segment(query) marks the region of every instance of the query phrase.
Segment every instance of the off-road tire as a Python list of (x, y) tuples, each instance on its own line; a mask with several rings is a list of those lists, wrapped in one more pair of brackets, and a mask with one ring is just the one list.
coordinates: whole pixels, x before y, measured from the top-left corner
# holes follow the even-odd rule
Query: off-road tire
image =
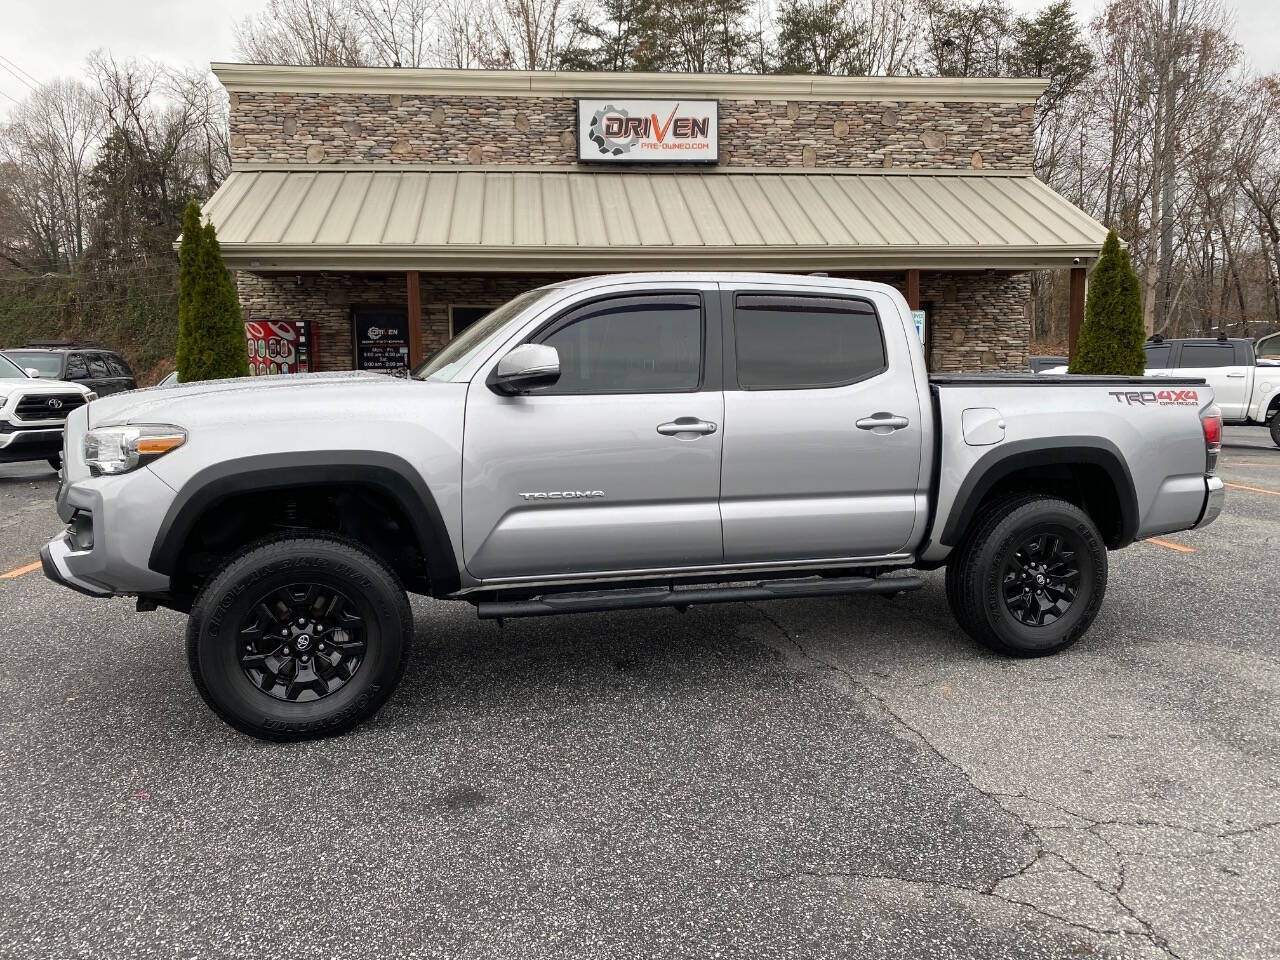
[(1269, 431), (1271, 438), (1276, 445), (1280, 448), (1280, 411), (1277, 411), (1272, 417), (1269, 427)]
[[(357, 543), (333, 537), (302, 535), (278, 537), (252, 544), (210, 577), (193, 602), (187, 628), (187, 651), (191, 675), (202, 698), (227, 724), (251, 736), (272, 741), (302, 741), (346, 733), (376, 713), (391, 696), (404, 674), (413, 633), (412, 616), (406, 593), (397, 576), (380, 560)], [(301, 583), (342, 591), (359, 610), (366, 639), (363, 660), (342, 686), (329, 695), (303, 702), (290, 702), (273, 696), (256, 686), (241, 666), (241, 627), (264, 592)]]
[[(994, 651), (1013, 657), (1039, 657), (1059, 652), (1074, 643), (1088, 630), (1105, 596), (1107, 577), (1107, 549), (1095, 524), (1079, 507), (1054, 497), (1019, 494), (985, 509), (948, 563), (946, 578), (947, 599), (958, 624), (972, 639)], [(1004, 591), (1008, 560), (1029, 540), (1041, 534), (1063, 537), (1073, 551), (1079, 572), (1079, 585), (1074, 598), (1055, 622), (1034, 626), (1021, 622), (1006, 603)]]
[(48, 463), (54, 471), (60, 471), (62, 466), (62, 459), (60, 455), (56, 455), (46, 459)]

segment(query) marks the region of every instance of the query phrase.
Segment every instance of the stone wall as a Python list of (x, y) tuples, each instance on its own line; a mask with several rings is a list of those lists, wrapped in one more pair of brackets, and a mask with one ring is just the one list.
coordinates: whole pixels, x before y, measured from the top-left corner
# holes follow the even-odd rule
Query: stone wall
[[(922, 273), (921, 300), (931, 308), (933, 371), (1025, 370), (1028, 356), (1030, 275), (986, 272)], [(344, 370), (353, 368), (351, 306), (406, 304), (405, 275), (348, 273), (258, 274), (239, 272), (236, 277), (245, 320), (308, 319), (313, 323), (313, 367), (318, 370)], [(449, 340), (449, 306), (497, 306), (526, 290), (564, 277), (521, 275), (449, 275), (420, 273), (424, 357), (431, 355)], [(863, 277), (903, 287), (902, 275), (879, 274)]]
[(932, 340), (931, 369), (936, 372), (1023, 370), (1027, 369), (1030, 329), (1029, 307), (1031, 295), (1029, 273), (1013, 274), (992, 272), (924, 273), (921, 277), (921, 302), (931, 308)]
[[(346, 162), (576, 164), (576, 107), (573, 98), (286, 93), (231, 93), (231, 150), (234, 163), (271, 162), (309, 164)], [(721, 165), (748, 166), (967, 168), (1030, 169), (1032, 161), (1034, 105), (1013, 103), (756, 100), (720, 100)]]

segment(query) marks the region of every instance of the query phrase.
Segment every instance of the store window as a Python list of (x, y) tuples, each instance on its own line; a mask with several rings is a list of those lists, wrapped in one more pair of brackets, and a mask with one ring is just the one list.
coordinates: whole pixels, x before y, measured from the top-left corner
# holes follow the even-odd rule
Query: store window
[(450, 339), (459, 335), (469, 327), (480, 320), (495, 308), (492, 306), (450, 305)]
[(406, 376), (410, 364), (408, 310), (403, 306), (352, 306), (353, 341), (356, 369)]

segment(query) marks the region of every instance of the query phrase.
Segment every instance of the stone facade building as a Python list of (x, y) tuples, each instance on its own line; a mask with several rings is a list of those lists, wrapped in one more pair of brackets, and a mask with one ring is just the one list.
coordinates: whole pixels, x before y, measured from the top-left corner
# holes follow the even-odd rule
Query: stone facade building
[[(1016, 369), (1027, 364), (1031, 268), (1071, 269), (1082, 305), (1085, 272), (1099, 252), (1105, 230), (1031, 175), (1037, 80), (784, 77), (309, 68), (216, 64), (213, 69), (230, 94), (233, 173), (206, 207), (236, 277), (247, 323), (294, 325), (308, 343), (304, 368), (394, 367), (387, 345), (399, 343), (404, 364), (428, 356), (487, 310), (525, 289), (568, 276), (627, 270), (741, 269), (864, 276), (900, 286), (912, 307), (925, 311), (929, 361), (935, 370)], [(386, 339), (360, 344), (370, 328)]]

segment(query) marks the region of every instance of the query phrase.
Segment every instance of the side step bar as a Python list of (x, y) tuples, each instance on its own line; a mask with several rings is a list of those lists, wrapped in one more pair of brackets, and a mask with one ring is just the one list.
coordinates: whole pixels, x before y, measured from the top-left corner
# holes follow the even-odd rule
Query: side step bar
[(551, 594), (526, 600), (500, 601), (480, 601), (475, 605), (480, 619), (498, 619), (662, 607), (673, 607), (683, 612), (690, 605), (726, 602), (757, 601), (867, 593), (884, 594), (919, 589), (924, 582), (916, 576), (887, 576), (878, 578), (864, 577), (824, 578), (817, 577), (760, 582), (750, 586), (701, 587), (682, 589), (651, 587)]

